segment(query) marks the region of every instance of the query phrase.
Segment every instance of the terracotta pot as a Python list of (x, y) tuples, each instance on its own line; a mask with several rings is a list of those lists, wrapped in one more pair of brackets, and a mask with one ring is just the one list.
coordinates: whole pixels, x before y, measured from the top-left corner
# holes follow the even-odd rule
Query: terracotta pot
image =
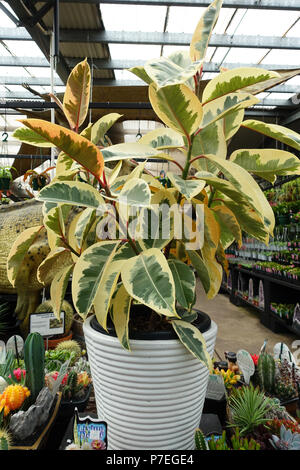
[(50, 349), (55, 349), (58, 344), (63, 341), (71, 340), (73, 336), (73, 332), (71, 331), (66, 335), (56, 339), (48, 339), (48, 343), (46, 339), (44, 339), (44, 342), (45, 348)]

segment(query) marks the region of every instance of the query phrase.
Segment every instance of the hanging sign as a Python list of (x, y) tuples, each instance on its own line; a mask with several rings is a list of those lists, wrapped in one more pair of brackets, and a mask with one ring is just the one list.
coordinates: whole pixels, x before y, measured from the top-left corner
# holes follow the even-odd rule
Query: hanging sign
[(263, 282), (261, 279), (259, 282), (259, 307), (263, 309), (264, 309), (265, 305), (264, 294), (264, 289)]
[(250, 377), (254, 374), (255, 370), (255, 366), (252, 358), (250, 354), (245, 350), (239, 350), (237, 353), (237, 361), (239, 368), (239, 369), (242, 373), (243, 377), (246, 384), (249, 384), (250, 380)]
[(37, 332), (44, 336), (50, 336), (57, 335), (65, 333), (65, 313), (63, 310), (60, 315), (60, 319), (59, 321), (53, 312), (34, 313), (30, 315), (30, 332)]

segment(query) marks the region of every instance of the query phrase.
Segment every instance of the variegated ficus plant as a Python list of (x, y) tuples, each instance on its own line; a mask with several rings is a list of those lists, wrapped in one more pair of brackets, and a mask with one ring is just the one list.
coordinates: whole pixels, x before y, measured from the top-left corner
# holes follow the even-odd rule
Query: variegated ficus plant
[[(129, 322), (132, 303), (140, 303), (151, 309), (153, 315), (166, 327), (173, 328), (187, 349), (207, 366), (211, 366), (203, 337), (194, 324), (195, 271), (202, 283), (208, 299), (213, 297), (219, 292), (223, 269), (228, 270), (225, 251), (235, 240), (240, 246), (243, 231), (267, 244), (274, 228), (274, 214), (257, 181), (257, 176), (274, 183), (277, 175), (299, 174), (299, 159), (290, 152), (276, 149), (242, 149), (227, 155), (227, 144), (241, 127), (258, 132), (300, 151), (300, 135), (279, 125), (244, 119), (245, 109), (259, 103), (256, 94), (289, 78), (292, 74), (275, 72), (253, 67), (223, 70), (204, 87), (201, 79), (206, 50), (221, 7), (222, 0), (214, 0), (204, 12), (192, 37), (189, 52), (182, 51), (147, 62), (144, 67), (137, 67), (130, 70), (149, 85), (149, 100), (158, 118), (165, 126), (150, 132), (135, 143), (124, 143), (107, 146), (106, 132), (121, 116), (113, 112), (80, 130), (87, 117), (90, 96), (90, 69), (86, 60), (78, 64), (70, 74), (63, 102), (59, 104), (67, 119), (70, 129), (38, 119), (26, 119), (21, 121), (24, 126), (15, 132), (16, 139), (36, 146), (55, 147), (59, 150), (55, 178), (40, 192), (36, 199), (43, 202), (44, 225), (30, 228), (22, 233), (12, 248), (8, 262), (8, 276), (13, 285), (22, 266), (24, 255), (43, 230), (47, 231), (50, 252), (38, 268), (38, 279), (43, 285), (51, 284), (50, 293), (55, 312), (59, 315), (68, 282), (72, 277), (72, 294), (74, 306), (83, 319), (93, 310), (99, 322), (105, 330), (110, 316), (122, 346), (130, 351)], [(144, 165), (151, 158), (166, 159), (176, 171), (166, 173), (171, 187), (164, 187)], [(124, 160), (132, 162), (131, 172), (125, 176), (120, 173)], [(183, 222), (184, 230), (178, 229)]]

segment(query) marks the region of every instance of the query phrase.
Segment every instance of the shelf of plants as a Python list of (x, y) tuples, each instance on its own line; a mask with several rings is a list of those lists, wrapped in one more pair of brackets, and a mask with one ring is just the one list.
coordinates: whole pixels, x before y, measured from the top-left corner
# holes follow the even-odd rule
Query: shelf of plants
[[(232, 302), (236, 304), (244, 304), (255, 308), (260, 314), (262, 323), (277, 332), (285, 328), (299, 335), (298, 321), (295, 314), (296, 307), (300, 299), (300, 256), (299, 213), (300, 206), (299, 195), (299, 187), (300, 179), (298, 178), (279, 187), (265, 191), (276, 215), (276, 224), (274, 232), (274, 237), (267, 246), (261, 242), (250, 237), (244, 236), (240, 248), (235, 244), (225, 251), (229, 262), (229, 274), (223, 277), (222, 289), (229, 294)], [(289, 208), (286, 219), (281, 218), (282, 212)]]

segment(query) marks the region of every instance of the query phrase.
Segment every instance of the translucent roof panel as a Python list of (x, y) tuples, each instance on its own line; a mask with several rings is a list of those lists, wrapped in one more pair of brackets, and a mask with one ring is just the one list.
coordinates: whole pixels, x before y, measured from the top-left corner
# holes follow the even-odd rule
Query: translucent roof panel
[(292, 65), (296, 67), (294, 68), (299, 68), (300, 60), (300, 50), (293, 50), (285, 49), (287, 50), (276, 49), (272, 49), (267, 56), (263, 59), (261, 63), (264, 64), (274, 64), (276, 63), (281, 64)]
[(296, 20), (296, 15), (294, 11), (274, 10), (253, 10), (252, 9), (247, 11), (247, 12), (239, 25), (235, 30), (235, 34), (242, 35), (280, 36), (282, 36)]
[(9, 40), (4, 42), (12, 54), (13, 55), (21, 57), (44, 57), (43, 53), (34, 41), (17, 41)]
[(115, 76), (116, 80), (130, 80), (134, 81), (141, 82), (141, 85), (145, 85), (145, 82), (137, 77), (136, 75), (132, 73), (128, 70), (124, 69), (125, 70), (115, 70)]
[[(2, 26), (3, 27), (9, 28), (12, 27), (16, 27), (15, 23), (6, 15), (4, 11), (0, 9), (0, 23)], [(11, 10), (6, 2), (5, 1), (5, 5), (4, 5), (7, 9), (11, 11)]]
[(127, 5), (123, 5), (101, 4), (101, 9), (102, 19), (106, 30), (119, 31), (141, 31), (145, 32), (158, 31), (163, 32), (166, 13), (166, 6)]
[(238, 27), (240, 23), (243, 19), (247, 12), (247, 10), (245, 9), (237, 9), (232, 17), (231, 21), (230, 22), (227, 27), (225, 32), (230, 35), (233, 35)]
[[(265, 49), (237, 48), (231, 48), (225, 58), (225, 62), (232, 63), (243, 63), (256, 65), (260, 61), (269, 50)], [(221, 49), (226, 49), (225, 47)]]
[(139, 59), (145, 61), (150, 59), (160, 57), (160, 46), (146, 45), (114, 44), (109, 44), (110, 54), (113, 59), (119, 60), (125, 58), (129, 60), (137, 60)]

